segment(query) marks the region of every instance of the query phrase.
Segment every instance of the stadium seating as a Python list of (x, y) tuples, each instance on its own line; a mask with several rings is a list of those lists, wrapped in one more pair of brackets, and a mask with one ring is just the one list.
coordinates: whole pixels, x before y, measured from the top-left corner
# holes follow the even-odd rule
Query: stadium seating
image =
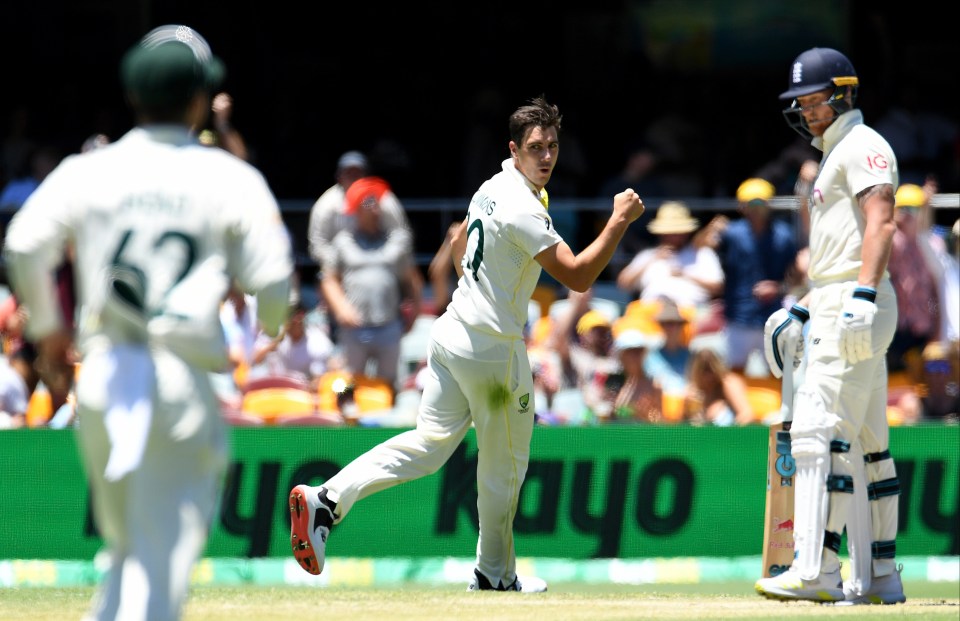
[(317, 413), (317, 399), (315, 394), (310, 391), (292, 388), (276, 387), (248, 391), (243, 397), (241, 411), (246, 414), (261, 417), (266, 424), (275, 424), (278, 419), (290, 417), (300, 417)]
[(305, 379), (299, 376), (289, 375), (269, 375), (259, 377), (249, 378), (243, 386), (242, 391), (245, 393), (264, 388), (289, 388), (303, 390), (309, 390), (309, 384)]

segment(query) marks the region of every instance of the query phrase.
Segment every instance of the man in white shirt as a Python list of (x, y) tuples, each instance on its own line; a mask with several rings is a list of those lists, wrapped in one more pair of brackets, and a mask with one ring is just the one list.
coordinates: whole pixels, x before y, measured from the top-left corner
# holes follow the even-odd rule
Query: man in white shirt
[[(830, 48), (812, 48), (799, 55), (790, 69), (790, 88), (779, 97), (792, 103), (783, 113), (788, 123), (824, 153), (810, 198), (809, 293), (789, 310), (779, 309), (767, 320), (765, 346), (768, 364), (777, 377), (806, 356), (804, 378), (794, 400), (790, 447), (796, 464), (794, 535), (795, 558), (788, 572), (756, 582), (756, 591), (769, 598), (843, 602), (850, 604), (888, 604), (906, 601), (895, 557), (900, 485), (888, 443), (886, 353), (897, 325), (897, 300), (887, 270), (894, 231), (894, 193), (899, 181), (897, 160), (887, 141), (865, 124), (861, 111), (854, 107), (859, 82), (851, 61), (841, 53)], [(851, 577), (841, 583), (838, 554), (845, 529), (851, 560)], [(805, 339), (803, 325), (810, 320)]]
[(226, 430), (209, 376), (226, 365), (226, 348), (218, 308), (232, 280), (257, 297), (259, 319), (264, 331), (275, 335), (286, 317), (293, 264), (277, 202), (258, 170), (223, 150), (201, 146), (192, 131), (204, 123), (224, 69), (203, 38), (189, 27), (170, 25), (152, 30), (123, 57), (121, 78), (138, 125), (117, 141), (85, 154), (68, 157), (45, 179), (12, 220), (4, 245), (9, 274), (18, 298), (30, 311), (26, 335), (38, 343), (40, 367), (74, 373), (66, 354), (74, 339), (62, 317), (52, 272), (71, 248), (78, 281), (77, 345), (83, 361), (75, 389), (79, 421), (77, 434), (96, 524), (105, 542), (109, 565), (86, 620), (180, 620), (193, 566), (204, 550), (227, 457)]
[(356, 501), (377, 492), (439, 470), (459, 445), (470, 428), (475, 427), (479, 452), (477, 481), (480, 536), (475, 571), (468, 590), (546, 591), (546, 583), (538, 578), (517, 578), (512, 525), (528, 463), (534, 419), (534, 384), (523, 335), (530, 300), (543, 269), (569, 289), (587, 291), (607, 265), (630, 223), (643, 215), (643, 203), (630, 188), (614, 197), (613, 212), (597, 239), (576, 256), (559, 236), (547, 211), (548, 197), (545, 189), (558, 159), (560, 118), (558, 109), (539, 97), (516, 110), (509, 119), (509, 158), (502, 163), (502, 170), (483, 184), (472, 198), (466, 217), (452, 240), (454, 264), (460, 279), (446, 312), (433, 323), (423, 395), (415, 429), (396, 436), (358, 457), (320, 487), (299, 484), (289, 493), (293, 555), (307, 572), (318, 575), (323, 569), (326, 542), (332, 526), (344, 519)]

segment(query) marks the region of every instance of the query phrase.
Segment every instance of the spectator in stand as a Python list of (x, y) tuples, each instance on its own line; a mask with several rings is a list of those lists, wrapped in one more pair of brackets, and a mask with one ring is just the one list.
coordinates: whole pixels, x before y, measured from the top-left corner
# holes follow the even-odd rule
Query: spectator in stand
[[(593, 421), (608, 421), (613, 413), (613, 404), (620, 386), (616, 378), (622, 371), (618, 357), (613, 350), (612, 327), (613, 319), (590, 307), (592, 288), (582, 293), (571, 290), (569, 294), (570, 303), (566, 313), (560, 316), (552, 328), (547, 345), (559, 355), (562, 372), (561, 389), (576, 388), (581, 392), (587, 417)], [(576, 326), (576, 337), (571, 340), (571, 326)]]
[(59, 163), (62, 158), (61, 154), (54, 146), (45, 146), (34, 149), (26, 162), (27, 170), (14, 171), (14, 175), (6, 184), (0, 192), (0, 209), (18, 209), (48, 175)]
[[(368, 176), (370, 172), (367, 158), (360, 151), (347, 151), (339, 158), (335, 174), (335, 183), (327, 188), (311, 208), (308, 227), (308, 250), (312, 258), (322, 267), (324, 260), (324, 253), (328, 251), (335, 236), (341, 230), (353, 219), (355, 213), (348, 213), (344, 208), (345, 193), (355, 181)], [(397, 227), (410, 228), (406, 214), (400, 202), (392, 191), (388, 190), (380, 199), (381, 225), (387, 234)]]
[(934, 226), (935, 219), (934, 210), (931, 204), (932, 197), (938, 193), (939, 184), (934, 176), (930, 175), (922, 187), (924, 199), (916, 215), (918, 235), (921, 247), (925, 252), (925, 257), (935, 274), (938, 285), (940, 306), (940, 318), (939, 339), (946, 342), (957, 343), (960, 338), (960, 304), (956, 303), (960, 296), (960, 255), (957, 248), (957, 239), (960, 220), (955, 222), (952, 230), (941, 230), (946, 228)]
[(283, 328), (277, 336), (272, 338), (261, 332), (254, 349), (252, 362), (254, 367), (270, 375), (286, 375), (300, 378), (313, 389), (317, 389), (317, 379), (331, 367), (337, 367), (333, 343), (319, 326), (311, 326), (306, 323), (307, 307), (299, 301), (293, 308)]
[(707, 246), (695, 247), (691, 241), (691, 236), (699, 227), (699, 221), (692, 217), (685, 204), (669, 200), (659, 207), (654, 218), (648, 225), (648, 230), (658, 236), (658, 246), (641, 251), (617, 276), (616, 285), (625, 291), (638, 292), (641, 300), (655, 300), (666, 297), (681, 306), (693, 306), (704, 309), (711, 300), (722, 292), (724, 284), (724, 275), (715, 251)]
[(207, 129), (200, 132), (199, 137), (200, 142), (209, 146), (218, 146), (245, 161), (251, 161), (251, 154), (242, 135), (231, 123), (231, 119), (233, 111), (233, 99), (227, 92), (221, 92), (214, 97), (211, 104), (211, 121), (212, 129)]
[[(387, 182), (377, 177), (367, 177), (355, 181), (345, 195), (344, 208), (354, 222), (334, 236), (322, 267), (322, 292), (340, 329), (337, 342), (343, 352), (347, 370), (353, 374), (373, 375), (386, 381), (397, 391), (400, 387), (396, 385), (401, 337), (406, 329), (400, 303), (406, 298), (412, 300), (414, 318), (421, 312), (422, 279), (414, 261), (412, 238), (409, 230), (403, 227), (389, 228), (383, 224), (382, 199), (391, 192)], [(371, 362), (376, 368), (372, 373), (366, 370)]]
[(926, 236), (927, 232), (920, 229), (920, 213), (929, 198), (921, 187), (914, 184), (902, 184), (895, 193), (895, 218), (897, 228), (893, 236), (888, 269), (897, 300), (897, 327), (887, 353), (887, 366), (889, 372), (912, 371), (913, 378), (918, 380), (921, 353), (925, 345), (939, 338), (941, 301), (938, 280), (939, 266)]
[(762, 357), (764, 346), (764, 327), (767, 317), (783, 306), (787, 280), (793, 278), (797, 268), (797, 248), (795, 232), (790, 224), (773, 218), (769, 201), (775, 194), (775, 187), (765, 179), (751, 178), (741, 183), (736, 192), (738, 210), (743, 218), (730, 222), (725, 215), (717, 215), (695, 238), (695, 244), (707, 245), (717, 252), (724, 275), (723, 307), (726, 365), (736, 372), (743, 372), (750, 354)]
[[(25, 423), (27, 407), (30, 395), (23, 373), (24, 365), (14, 366), (13, 361), (6, 356), (0, 356), (0, 430), (23, 427)], [(14, 356), (23, 355), (21, 353)]]
[(754, 414), (750, 405), (745, 380), (726, 366), (721, 355), (711, 348), (703, 348), (695, 352), (692, 356), (689, 369), (687, 394), (684, 407), (686, 422), (716, 426), (728, 426), (748, 424), (754, 421)]
[(660, 309), (654, 317), (663, 336), (660, 346), (649, 350), (644, 361), (644, 367), (648, 375), (655, 379), (665, 392), (678, 395), (686, 389), (688, 368), (691, 355), (688, 338), (686, 333), (689, 323), (672, 300), (665, 298), (660, 302)]
[[(917, 389), (902, 390), (894, 401), (887, 404), (894, 407), (895, 416), (900, 417), (899, 424), (908, 424), (933, 421), (955, 423), (960, 422), (960, 387), (958, 383), (958, 372), (960, 360), (956, 349), (951, 349), (950, 344), (934, 340), (926, 346), (922, 353), (922, 376)], [(888, 420), (892, 416), (888, 408)]]
[(220, 310), (220, 319), (224, 332), (228, 350), (228, 356), (230, 367), (238, 389), (241, 388), (253, 363), (254, 347), (260, 332), (259, 325), (257, 318), (256, 297), (245, 293), (234, 283), (228, 291)]
[(628, 328), (619, 332), (614, 341), (614, 350), (618, 356), (622, 371), (622, 384), (614, 399), (614, 413), (611, 422), (659, 423), (663, 420), (662, 403), (662, 390), (660, 384), (645, 371), (645, 360), (651, 351), (655, 351), (662, 343), (662, 338), (636, 329)]

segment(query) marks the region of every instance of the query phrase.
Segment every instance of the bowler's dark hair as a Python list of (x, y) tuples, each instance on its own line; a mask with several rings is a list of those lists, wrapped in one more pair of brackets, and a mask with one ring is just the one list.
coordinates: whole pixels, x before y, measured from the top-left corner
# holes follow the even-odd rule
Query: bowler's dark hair
[(509, 118), (509, 129), (510, 139), (518, 145), (522, 145), (523, 140), (528, 132), (536, 127), (546, 128), (554, 127), (559, 131), (561, 127), (561, 116), (557, 107), (548, 103), (542, 95), (531, 100), (528, 105), (520, 106)]

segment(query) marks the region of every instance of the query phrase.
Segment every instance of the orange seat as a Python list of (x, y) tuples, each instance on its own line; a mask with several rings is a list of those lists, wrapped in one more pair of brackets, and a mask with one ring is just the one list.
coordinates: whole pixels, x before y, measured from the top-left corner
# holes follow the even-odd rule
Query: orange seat
[(662, 392), (662, 413), (665, 422), (676, 423), (683, 421), (685, 413), (685, 398), (683, 394)]
[[(333, 370), (325, 372), (318, 380), (317, 387), (317, 400), (318, 410), (325, 413), (340, 412), (337, 401), (338, 397), (338, 389), (341, 390), (352, 382), (352, 377), (349, 372), (340, 370)], [(342, 387), (340, 386), (338, 380), (343, 382)]]
[(758, 422), (763, 421), (767, 416), (780, 410), (781, 406), (781, 394), (780, 390), (761, 386), (747, 385), (747, 398), (754, 415), (754, 420)]
[(380, 412), (391, 409), (393, 405), (393, 390), (387, 382), (378, 378), (362, 376), (355, 376), (354, 381), (354, 399), (361, 414), (372, 412)]
[(46, 426), (53, 415), (52, 402), (52, 398), (46, 387), (41, 384), (34, 391), (29, 399), (25, 415), (25, 421), (27, 426), (33, 428)]
[(266, 424), (274, 424), (279, 419), (285, 417), (311, 415), (317, 412), (317, 397), (310, 391), (291, 388), (274, 387), (254, 390), (244, 394), (241, 409), (243, 413), (262, 417)]

